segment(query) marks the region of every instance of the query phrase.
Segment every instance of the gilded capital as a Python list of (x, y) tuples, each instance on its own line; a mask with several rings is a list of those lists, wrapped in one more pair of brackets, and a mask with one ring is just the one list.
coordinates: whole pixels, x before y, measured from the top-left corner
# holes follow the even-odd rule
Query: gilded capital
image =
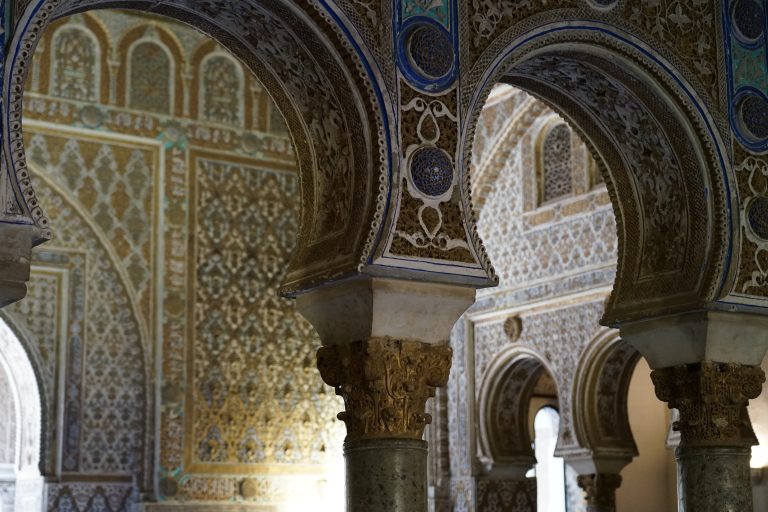
[(590, 474), (578, 476), (577, 482), (580, 488), (584, 490), (587, 507), (588, 512), (614, 512), (616, 508), (615, 497), (615, 491), (619, 488), (623, 478), (617, 474)]
[(758, 398), (766, 375), (760, 367), (729, 363), (702, 362), (704, 363), (683, 365), (655, 370), (651, 374), (657, 397), (661, 400), (667, 402), (669, 407), (678, 409), (681, 419), (672, 426), (681, 433), (681, 447), (694, 446), (750, 446), (757, 443), (747, 412), (748, 399)]
[(431, 415), (424, 413), (427, 399), (434, 396), (435, 388), (446, 386), (451, 365), (452, 349), (446, 345), (433, 345), (419, 342), (383, 337), (320, 348), (317, 353), (318, 368), (325, 383), (336, 388), (336, 393), (344, 398), (345, 410), (337, 416), (346, 423), (348, 440), (383, 438), (398, 438), (421, 439), (425, 426), (431, 422)]

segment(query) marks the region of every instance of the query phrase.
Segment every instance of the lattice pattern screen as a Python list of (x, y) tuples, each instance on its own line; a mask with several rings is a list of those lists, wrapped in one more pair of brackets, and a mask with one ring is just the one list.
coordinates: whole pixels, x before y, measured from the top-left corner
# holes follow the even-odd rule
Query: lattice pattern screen
[(542, 202), (546, 202), (572, 193), (573, 187), (571, 165), (571, 132), (567, 124), (558, 124), (550, 130), (545, 137), (542, 144)]

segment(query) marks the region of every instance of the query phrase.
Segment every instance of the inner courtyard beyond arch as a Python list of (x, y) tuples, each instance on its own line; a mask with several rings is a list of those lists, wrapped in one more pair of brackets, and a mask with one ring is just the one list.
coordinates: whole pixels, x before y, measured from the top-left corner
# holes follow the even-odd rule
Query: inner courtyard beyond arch
[(768, 343), (768, 0), (475, 0), (468, 2), (305, 0), (214, 2), (206, 0), (6, 0), (2, 5), (0, 229), (0, 512), (493, 512), (760, 512), (768, 509), (768, 395), (764, 391)]

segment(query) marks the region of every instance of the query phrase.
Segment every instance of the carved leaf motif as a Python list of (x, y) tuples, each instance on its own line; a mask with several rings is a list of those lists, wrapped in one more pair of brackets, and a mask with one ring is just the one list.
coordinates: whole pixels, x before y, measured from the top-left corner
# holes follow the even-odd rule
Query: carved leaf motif
[(372, 338), (370, 340), (320, 348), (317, 354), (318, 367), (324, 381), (335, 388), (338, 395), (343, 397), (347, 409), (337, 416), (347, 424), (347, 440), (378, 438), (404, 438), (421, 439), (425, 426), (431, 422), (431, 417), (424, 412), (427, 399), (434, 396), (435, 387), (446, 386), (451, 363), (451, 348), (443, 345), (431, 345), (413, 341), (404, 341), (387, 338)]
[(704, 362), (696, 365), (684, 365), (654, 370), (651, 375), (656, 391), (657, 397), (680, 412), (680, 419), (673, 427), (681, 433), (681, 447), (708, 445), (725, 446), (752, 446), (757, 442), (749, 420), (746, 407), (749, 399), (756, 398), (760, 394), (765, 375), (761, 368), (729, 363)]

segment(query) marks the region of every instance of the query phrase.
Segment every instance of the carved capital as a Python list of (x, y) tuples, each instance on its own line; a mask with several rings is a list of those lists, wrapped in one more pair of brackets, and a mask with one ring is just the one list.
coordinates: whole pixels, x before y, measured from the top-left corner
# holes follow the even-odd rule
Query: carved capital
[(766, 376), (760, 367), (729, 363), (702, 362), (704, 363), (684, 365), (655, 370), (651, 374), (657, 397), (668, 403), (669, 407), (678, 409), (681, 418), (672, 427), (681, 433), (681, 447), (710, 446), (750, 446), (757, 443), (747, 412), (748, 400), (759, 396)]
[(425, 413), (426, 400), (434, 395), (436, 388), (447, 384), (451, 364), (452, 350), (446, 345), (434, 345), (413, 341), (406, 341), (383, 337), (339, 345), (321, 347), (317, 353), (318, 367), (324, 381), (335, 388), (337, 394), (343, 397), (346, 410), (337, 416), (346, 423), (348, 441), (361, 439), (390, 438), (422, 439), (425, 425), (431, 422), (431, 416)]
[(619, 488), (623, 478), (617, 474), (590, 474), (578, 476), (577, 482), (579, 486), (585, 493), (585, 497), (587, 504), (587, 510), (590, 512), (613, 512), (616, 510), (615, 495), (615, 491)]

